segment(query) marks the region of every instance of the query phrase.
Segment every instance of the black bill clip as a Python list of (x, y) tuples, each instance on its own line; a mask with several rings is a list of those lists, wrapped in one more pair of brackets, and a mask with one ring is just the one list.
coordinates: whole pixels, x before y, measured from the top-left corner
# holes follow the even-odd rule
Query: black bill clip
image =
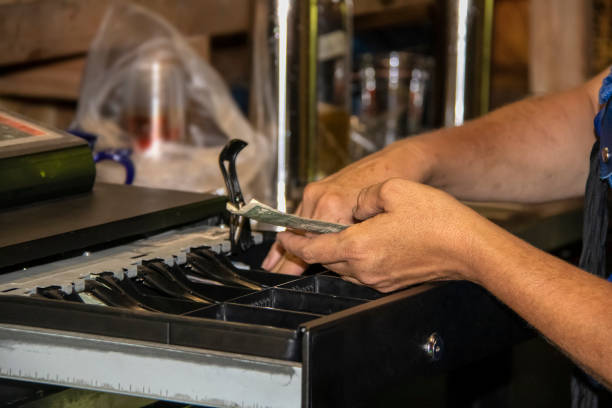
[[(221, 152), (219, 158), (219, 163), (226, 186), (229, 197), (229, 201), (239, 209), (246, 204), (245, 203), (239, 183), (236, 168), (236, 159), (238, 154), (243, 148), (247, 146), (247, 143), (239, 139), (231, 139), (225, 146)], [(230, 214), (229, 219), (231, 249), (232, 253), (237, 253), (241, 251), (245, 251), (253, 245), (253, 240), (249, 220), (242, 216)]]

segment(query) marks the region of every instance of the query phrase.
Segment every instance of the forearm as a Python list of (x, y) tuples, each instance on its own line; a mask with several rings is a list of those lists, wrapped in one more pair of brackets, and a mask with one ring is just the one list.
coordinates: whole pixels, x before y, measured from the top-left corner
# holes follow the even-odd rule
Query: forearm
[(510, 307), (576, 361), (608, 385), (612, 384), (612, 284), (602, 279), (589, 274), (533, 247), (495, 226), (490, 225), (474, 253), (473, 275), (468, 278), (483, 286)]
[[(396, 172), (392, 176), (404, 177), (423, 182), (445, 190), (462, 199), (479, 200), (504, 200), (534, 202), (582, 195), (588, 169), (588, 157), (594, 139), (592, 121), (596, 112), (595, 99), (602, 74), (581, 87), (568, 92), (535, 99), (529, 99), (510, 105), (460, 127), (443, 129), (403, 140), (385, 149), (382, 156), (388, 162), (387, 173)], [(415, 160), (415, 151), (422, 156)]]
[(277, 235), (283, 248), (308, 263), (320, 263), (352, 282), (364, 284), (383, 292), (394, 291), (417, 283), (436, 280), (469, 280), (482, 286), (510, 307), (590, 371), (612, 384), (612, 283), (591, 275), (533, 247), (478, 214), (441, 190), (400, 178), (395, 178), (363, 189), (358, 195), (352, 214), (357, 223), (338, 233), (305, 235), (286, 232)]

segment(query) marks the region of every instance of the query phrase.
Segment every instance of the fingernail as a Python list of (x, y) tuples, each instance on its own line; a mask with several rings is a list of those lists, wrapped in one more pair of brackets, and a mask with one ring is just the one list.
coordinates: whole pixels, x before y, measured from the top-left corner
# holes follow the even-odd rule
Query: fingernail
[(262, 268), (267, 270), (270, 265), (268, 264), (270, 263), (269, 256), (266, 256), (266, 257), (261, 264), (261, 266)]

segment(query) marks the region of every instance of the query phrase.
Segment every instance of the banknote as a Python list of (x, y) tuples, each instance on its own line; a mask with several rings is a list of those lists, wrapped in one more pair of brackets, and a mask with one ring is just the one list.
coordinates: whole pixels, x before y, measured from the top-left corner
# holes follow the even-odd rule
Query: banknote
[(340, 232), (349, 226), (345, 225), (332, 223), (295, 216), (279, 211), (256, 200), (252, 199), (249, 203), (240, 208), (228, 202), (226, 206), (227, 210), (234, 214), (240, 215), (249, 218), (265, 223), (277, 226), (287, 227), (293, 229), (317, 233), (331, 233)]

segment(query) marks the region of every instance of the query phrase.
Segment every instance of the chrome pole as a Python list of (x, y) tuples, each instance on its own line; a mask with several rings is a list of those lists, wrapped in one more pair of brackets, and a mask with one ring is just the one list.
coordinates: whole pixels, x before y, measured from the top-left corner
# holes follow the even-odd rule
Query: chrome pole
[(277, 0), (276, 5), (276, 22), (277, 47), (276, 51), (277, 59), (277, 118), (276, 116), (278, 133), (277, 138), (277, 164), (276, 187), (276, 208), (281, 211), (287, 212), (287, 178), (289, 171), (287, 163), (287, 159), (289, 155), (288, 144), (291, 134), (287, 127), (287, 114), (288, 104), (287, 95), (288, 91), (287, 82), (287, 66), (289, 26), (289, 16), (292, 6), (292, 0)]
[(486, 113), (489, 109), (491, 46), (494, 0), (446, 0), (447, 30), (446, 67), (446, 79), (444, 113), (444, 125), (448, 127), (461, 125), (466, 120)]
[(467, 51), (469, 22), (468, 20), (470, 7), (472, 6), (472, 0), (447, 0), (448, 25), (447, 60), (444, 125), (448, 127), (462, 125), (465, 119), (466, 93)]

